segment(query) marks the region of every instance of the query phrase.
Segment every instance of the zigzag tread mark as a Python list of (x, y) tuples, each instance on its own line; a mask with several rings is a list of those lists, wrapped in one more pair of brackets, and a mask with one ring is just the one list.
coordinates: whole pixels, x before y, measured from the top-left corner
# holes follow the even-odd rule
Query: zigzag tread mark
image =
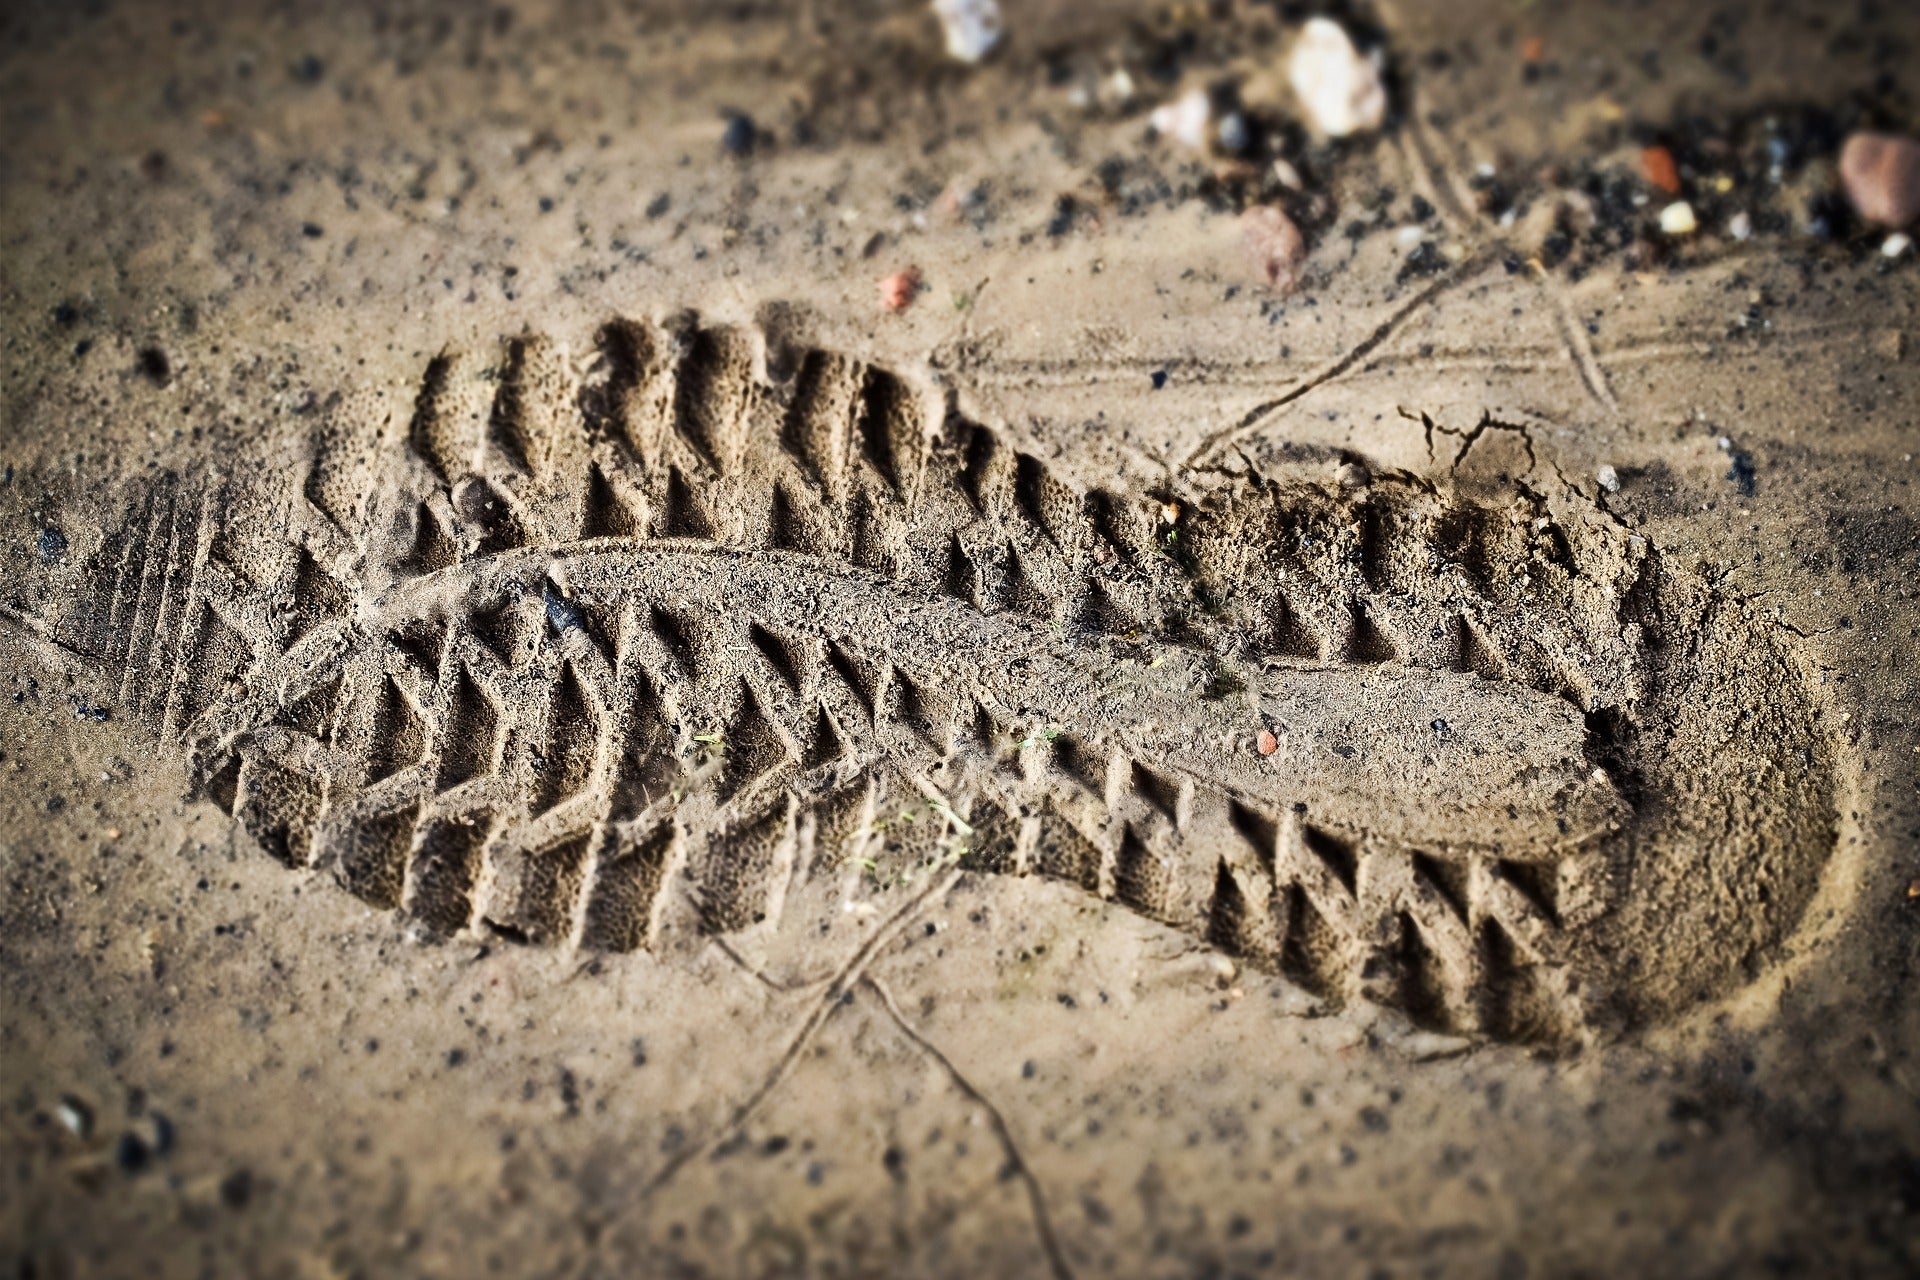
[[(1412, 477), (1380, 476), (1358, 494), (1296, 476), (1247, 476), (1172, 497), (1088, 492), (896, 375), (838, 354), (806, 352), (770, 382), (754, 335), (681, 319), (604, 326), (582, 379), (558, 345), (528, 334), (481, 358), (449, 350), (428, 362), (405, 434), (392, 434), (383, 497), (359, 510), (408, 513), (392, 530), (363, 527), (364, 577), (345, 585), (303, 548), (278, 572), (292, 613), (248, 606), (245, 591), (214, 607), (205, 534), (160, 490), (96, 573), (98, 603), (71, 631), (129, 674), (171, 661), (166, 720), (179, 732), (227, 705), (225, 737), (195, 740), (206, 788), (290, 865), (326, 864), (357, 894), (443, 932), (480, 925), (524, 941), (625, 949), (653, 945), (676, 895), (714, 932), (777, 921), (789, 891), (871, 854), (1057, 880), (1225, 948), (1330, 997), (1391, 1003), (1426, 1023), (1504, 1038), (1576, 1035), (1627, 975), (1595, 995), (1580, 988), (1604, 950), (1576, 933), (1607, 917), (1613, 863), (1650, 845), (1606, 768), (1637, 769), (1632, 729), (1660, 705), (1659, 658), (1639, 640), (1694, 591), (1619, 539), (1566, 535), (1532, 498), (1507, 511), (1458, 499)], [(351, 507), (337, 483), (305, 493), (334, 520)]]

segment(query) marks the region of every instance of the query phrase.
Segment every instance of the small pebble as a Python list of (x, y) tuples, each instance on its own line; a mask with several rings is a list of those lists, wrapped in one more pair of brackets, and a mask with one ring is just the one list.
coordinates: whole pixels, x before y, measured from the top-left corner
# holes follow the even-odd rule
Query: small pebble
[(978, 63), (997, 45), (1003, 32), (1003, 20), (997, 0), (933, 0), (932, 7), (943, 28), (947, 53), (955, 59), (969, 63)]
[(70, 1096), (63, 1096), (56, 1106), (55, 1113), (59, 1123), (73, 1135), (83, 1139), (91, 1134), (93, 1123), (93, 1115), (91, 1109), (77, 1099)]
[(1611, 465), (1602, 465), (1595, 474), (1601, 488), (1610, 494), (1619, 492), (1621, 487), (1621, 480), (1615, 467)]
[(1871, 133), (1855, 133), (1848, 138), (1841, 152), (1839, 169), (1842, 185), (1856, 212), (1864, 221), (1891, 228), (1902, 228), (1920, 218), (1920, 142), (1901, 136)]
[(1276, 737), (1270, 730), (1262, 729), (1258, 734), (1256, 740), (1256, 749), (1261, 756), (1270, 756), (1278, 750), (1278, 741)]
[(1742, 211), (1732, 215), (1727, 224), (1727, 232), (1735, 241), (1745, 241), (1751, 238), (1753, 232), (1751, 216), (1746, 212)]
[(1881, 246), (1881, 251), (1884, 256), (1891, 259), (1896, 259), (1904, 255), (1911, 247), (1913, 242), (1910, 236), (1901, 232), (1896, 232), (1887, 237)]
[(1650, 184), (1669, 195), (1679, 195), (1681, 188), (1681, 182), (1677, 166), (1671, 152), (1665, 146), (1651, 146), (1644, 149), (1641, 154), (1642, 171)]
[(1376, 61), (1361, 54), (1343, 27), (1331, 19), (1318, 17), (1307, 20), (1294, 44), (1288, 61), (1288, 78), (1312, 125), (1322, 134), (1336, 138), (1379, 128), (1384, 123), (1387, 103), (1385, 90)]
[(1678, 201), (1665, 206), (1661, 211), (1659, 217), (1659, 227), (1663, 234), (1670, 236), (1684, 236), (1692, 234), (1697, 228), (1697, 221), (1691, 205), (1684, 201)]
[(1343, 488), (1355, 489), (1367, 487), (1372, 479), (1366, 467), (1356, 462), (1345, 462), (1335, 469), (1335, 480)]
[(1157, 107), (1149, 117), (1150, 124), (1158, 133), (1194, 150), (1205, 148), (1212, 107), (1209, 97), (1204, 90), (1196, 88), (1187, 92), (1174, 102)]
[(146, 1169), (151, 1157), (151, 1152), (146, 1142), (133, 1133), (123, 1133), (116, 1142), (114, 1150), (114, 1159), (117, 1166), (127, 1174), (136, 1174)]
[(1238, 155), (1247, 151), (1252, 143), (1251, 131), (1244, 115), (1236, 111), (1228, 113), (1222, 117), (1216, 131), (1218, 145), (1221, 151), (1231, 155)]
[(908, 308), (916, 298), (921, 282), (920, 274), (917, 268), (909, 267), (883, 278), (879, 283), (880, 304), (886, 311), (897, 314)]
[(753, 149), (756, 138), (756, 128), (752, 118), (742, 113), (729, 113), (721, 138), (721, 148), (727, 155), (746, 157)]
[(1274, 292), (1285, 295), (1292, 292), (1299, 286), (1301, 270), (1306, 257), (1305, 240), (1298, 228), (1285, 212), (1275, 205), (1250, 207), (1240, 217), (1244, 241), (1256, 275)]
[(221, 1202), (230, 1209), (238, 1210), (245, 1207), (251, 1197), (253, 1186), (253, 1180), (250, 1170), (243, 1168), (232, 1172), (220, 1181), (218, 1192)]

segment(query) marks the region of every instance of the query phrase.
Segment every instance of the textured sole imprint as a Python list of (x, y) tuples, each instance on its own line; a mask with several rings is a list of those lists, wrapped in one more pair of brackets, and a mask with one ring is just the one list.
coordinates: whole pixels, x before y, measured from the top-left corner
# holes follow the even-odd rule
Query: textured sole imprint
[(1190, 934), (1325, 995), (1397, 1006), (1422, 1025), (1502, 1039), (1556, 1041), (1647, 1023), (1745, 981), (1779, 949), (1810, 897), (1833, 839), (1830, 767), (1817, 709), (1781, 640), (1599, 513), (1571, 528), (1526, 495), (1495, 509), (1399, 474), (1347, 489), (1289, 475), (1241, 477), (1171, 500), (1076, 489), (929, 390), (840, 354), (770, 348), (761, 335), (681, 318), (607, 324), (579, 359), (536, 334), (430, 361), (411, 404), (365, 396), (341, 406), (273, 522), (232, 519), (215, 489), (157, 487), (89, 567), (83, 607), (51, 620), (50, 633), (119, 680), (119, 703), (189, 751), (197, 785), (287, 864), (325, 867), (367, 902), (408, 912), (428, 931), (491, 930), (517, 939), (631, 951), (674, 934), (744, 930), (942, 865), (1061, 880)]

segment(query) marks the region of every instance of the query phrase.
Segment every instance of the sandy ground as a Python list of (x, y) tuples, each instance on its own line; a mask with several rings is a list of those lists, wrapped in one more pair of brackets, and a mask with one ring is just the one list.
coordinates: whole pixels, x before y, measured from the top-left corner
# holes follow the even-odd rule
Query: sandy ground
[[(16, 1275), (1900, 1275), (1920, 1266), (1916, 876), (1916, 268), (1834, 204), (1833, 147), (1849, 127), (1920, 127), (1908, 69), (1920, 26), (1894, 6), (1389, 5), (1341, 17), (1389, 51), (1388, 126), (1331, 146), (1305, 136), (1279, 70), (1301, 13), (1286, 5), (1004, 2), (1008, 39), (981, 67), (950, 62), (920, 3), (16, 6), (0, 19), (0, 643), (10, 698), (0, 701), (0, 1251)], [(1244, 105), (1255, 156), (1203, 155), (1152, 133), (1147, 113), (1195, 85)], [(1308, 238), (1297, 290), (1273, 292), (1246, 253), (1244, 208), (1285, 206)], [(1701, 229), (1663, 240), (1639, 153), (1659, 141), (1681, 155)], [(880, 280), (912, 267), (920, 290), (903, 312), (881, 307)], [(390, 855), (369, 836), (415, 786)], [(518, 631), (480, 625), (500, 598)]]

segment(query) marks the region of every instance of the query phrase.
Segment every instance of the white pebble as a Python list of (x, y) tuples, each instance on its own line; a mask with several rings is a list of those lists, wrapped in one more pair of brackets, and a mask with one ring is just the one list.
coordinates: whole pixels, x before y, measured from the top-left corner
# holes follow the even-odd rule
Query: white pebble
[(1882, 254), (1888, 258), (1898, 258), (1905, 254), (1914, 241), (1906, 233), (1896, 232), (1885, 239), (1882, 244), (1881, 249)]
[(1684, 201), (1678, 201), (1665, 206), (1661, 211), (1659, 217), (1659, 228), (1665, 234), (1671, 236), (1683, 236), (1692, 234), (1697, 228), (1697, 220), (1690, 204)]
[(62, 1127), (75, 1136), (82, 1138), (88, 1137), (92, 1128), (92, 1115), (90, 1109), (75, 1099), (68, 1097), (62, 1097), (56, 1106), (56, 1115)]
[(1616, 493), (1620, 491), (1621, 485), (1620, 477), (1615, 467), (1609, 464), (1599, 467), (1596, 474), (1598, 482), (1602, 489), (1609, 493)]
[(1336, 138), (1379, 128), (1385, 120), (1387, 102), (1378, 64), (1360, 53), (1345, 30), (1332, 19), (1317, 17), (1306, 22), (1292, 49), (1288, 67), (1289, 82), (1317, 131)]
[(1750, 215), (1743, 210), (1732, 215), (1727, 224), (1728, 234), (1737, 241), (1744, 241), (1750, 239), (1752, 235), (1752, 223)]
[(947, 52), (953, 58), (970, 63), (979, 62), (998, 42), (1002, 33), (1002, 19), (998, 0), (933, 0), (932, 7), (944, 30)]
[(1211, 114), (1211, 102), (1205, 90), (1194, 88), (1172, 103), (1157, 108), (1150, 114), (1150, 123), (1157, 132), (1195, 150), (1204, 149), (1207, 139), (1207, 128)]

